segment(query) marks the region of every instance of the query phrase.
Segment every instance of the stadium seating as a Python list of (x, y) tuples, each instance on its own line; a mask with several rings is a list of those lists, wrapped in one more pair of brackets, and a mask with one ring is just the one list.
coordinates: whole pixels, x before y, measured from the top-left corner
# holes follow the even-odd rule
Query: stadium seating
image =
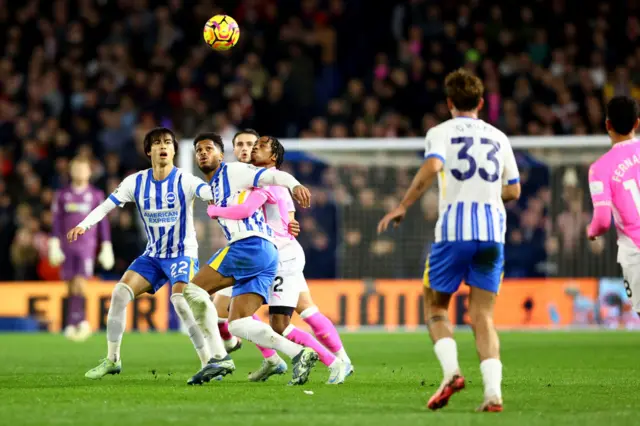
[[(602, 132), (604, 101), (615, 94), (640, 95), (640, 38), (632, 2), (583, 2), (484, 1), (481, 7), (424, 1), (384, 1), (374, 7), (363, 0), (298, 1), (277, 0), (207, 1), (77, 2), (59, 0), (42, 2), (4, 2), (0, 15), (3, 52), (0, 72), (0, 281), (52, 278), (57, 273), (45, 264), (52, 192), (65, 184), (69, 158), (78, 153), (92, 158), (96, 184), (109, 193), (130, 171), (147, 166), (140, 141), (146, 130), (157, 125), (169, 125), (185, 139), (204, 129), (217, 131), (226, 138), (244, 126), (281, 137), (386, 137), (419, 136), (448, 116), (441, 88), (445, 73), (461, 65), (476, 71), (486, 82), (486, 105), (483, 118), (511, 135), (593, 134)], [(312, 210), (301, 215), (308, 277), (420, 277), (434, 218), (435, 201), (429, 196), (400, 232), (407, 234), (406, 245), (372, 235), (376, 223), (389, 201), (410, 178), (412, 170), (398, 167), (378, 168), (341, 167), (327, 172), (326, 164), (290, 164), (299, 177), (323, 193)], [(523, 200), (510, 207), (506, 275), (517, 277), (615, 274), (615, 259), (599, 260), (603, 246), (615, 244), (610, 236), (596, 246), (585, 243), (582, 231), (589, 214), (584, 184), (587, 163), (547, 167), (531, 151), (518, 154), (524, 174)], [(214, 14), (223, 11), (235, 17), (243, 30), (239, 45), (226, 55), (210, 51), (196, 29)], [(111, 215), (116, 261), (116, 277), (138, 253), (144, 238), (130, 209)], [(322, 175), (331, 172), (339, 177), (334, 184), (324, 185)], [(628, 16), (628, 22), (613, 25), (612, 16)], [(579, 7), (582, 19), (571, 19)]]

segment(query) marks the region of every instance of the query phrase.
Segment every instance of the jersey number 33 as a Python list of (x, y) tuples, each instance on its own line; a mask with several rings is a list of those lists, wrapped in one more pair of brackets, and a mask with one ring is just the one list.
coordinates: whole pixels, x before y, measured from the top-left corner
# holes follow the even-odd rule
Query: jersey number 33
[[(497, 155), (500, 149), (500, 144), (493, 140), (486, 138), (480, 138), (480, 144), (488, 146), (490, 148), (485, 158), (475, 158), (469, 152), (470, 148), (474, 145), (474, 137), (455, 137), (451, 139), (451, 143), (455, 145), (461, 145), (457, 158), (461, 161), (467, 163), (468, 167), (463, 171), (457, 168), (451, 169), (451, 173), (458, 181), (464, 181), (473, 177), (477, 172), (480, 178), (488, 182), (494, 182), (498, 180), (500, 176), (500, 163)], [(482, 164), (478, 168), (478, 162)]]

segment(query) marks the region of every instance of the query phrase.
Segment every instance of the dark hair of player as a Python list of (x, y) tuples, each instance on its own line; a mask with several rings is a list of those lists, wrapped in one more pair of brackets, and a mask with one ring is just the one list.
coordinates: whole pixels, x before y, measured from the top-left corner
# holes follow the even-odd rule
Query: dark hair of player
[(609, 121), (614, 132), (620, 135), (629, 135), (633, 130), (640, 114), (640, 109), (635, 99), (625, 96), (616, 96), (607, 103), (606, 110), (606, 116)]
[(234, 134), (232, 141), (232, 146), (236, 146), (235, 145), (236, 138), (240, 135), (245, 134), (250, 134), (256, 136), (256, 138), (260, 138), (260, 137), (259, 133), (255, 130), (250, 128), (246, 128), (239, 131)]
[(197, 135), (195, 138), (193, 144), (195, 148), (199, 141), (210, 140), (216, 145), (217, 145), (221, 153), (224, 153), (224, 146), (222, 138), (219, 134), (212, 132), (205, 132)]
[(280, 169), (281, 165), (283, 164), (285, 153), (285, 149), (278, 139), (272, 136), (266, 136), (271, 145), (272, 156), (274, 153), (276, 156), (275, 165), (276, 169)]
[(178, 143), (175, 135), (173, 131), (167, 128), (163, 127), (159, 127), (151, 129), (145, 136), (143, 143), (145, 155), (146, 153), (148, 156), (151, 151), (151, 146), (153, 142), (160, 139), (163, 135), (168, 134), (171, 136), (173, 142), (174, 150), (177, 154), (178, 150)]
[(481, 80), (466, 69), (461, 68), (448, 74), (445, 80), (445, 91), (446, 95), (451, 101), (456, 109), (462, 112), (472, 111), (477, 108), (484, 93), (484, 87)]

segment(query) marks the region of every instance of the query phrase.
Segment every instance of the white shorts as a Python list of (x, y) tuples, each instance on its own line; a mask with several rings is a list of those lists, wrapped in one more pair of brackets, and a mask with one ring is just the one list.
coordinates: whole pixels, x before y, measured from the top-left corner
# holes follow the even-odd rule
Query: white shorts
[(623, 276), (625, 289), (627, 295), (631, 300), (634, 311), (640, 313), (640, 265), (635, 264), (633, 265), (622, 265)]
[(228, 287), (216, 292), (215, 295), (225, 296), (231, 298), (232, 296), (233, 286), (229, 286), (231, 287)]
[(618, 251), (618, 262), (622, 268), (625, 290), (632, 303), (633, 310), (640, 313), (640, 251), (633, 245), (623, 239), (618, 241), (619, 246)]
[(308, 291), (308, 286), (304, 275), (305, 257), (303, 249), (298, 242), (294, 240), (289, 244), (283, 247), (279, 251), (279, 265), (277, 275), (271, 288), (268, 302), (269, 306), (296, 307), (298, 303), (299, 292)]

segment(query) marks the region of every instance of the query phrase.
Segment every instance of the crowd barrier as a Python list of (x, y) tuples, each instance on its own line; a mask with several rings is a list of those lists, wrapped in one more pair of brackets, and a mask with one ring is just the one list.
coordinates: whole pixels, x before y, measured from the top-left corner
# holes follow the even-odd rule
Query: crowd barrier
[[(326, 315), (337, 325), (350, 330), (377, 327), (391, 331), (400, 328), (409, 330), (418, 328), (424, 321), (423, 285), (421, 280), (331, 280), (327, 281), (311, 281), (309, 285), (315, 302)], [(584, 310), (584, 300), (597, 302), (601, 280), (594, 279), (506, 279), (501, 286), (495, 309), (495, 324), (504, 328), (549, 327), (574, 324), (579, 310)], [(58, 331), (62, 328), (67, 290), (63, 282), (9, 282), (0, 284), (0, 317), (26, 317), (35, 318), (46, 324), (49, 331)], [(138, 298), (128, 310), (127, 330), (146, 331), (166, 331), (177, 323), (171, 320), (172, 310), (169, 301), (169, 289), (167, 285), (154, 296), (145, 295)], [(87, 319), (95, 330), (104, 329), (112, 290), (114, 282), (96, 282), (88, 284), (86, 307)], [(468, 287), (462, 286), (452, 299), (450, 314), (452, 323), (459, 325), (467, 324)], [(612, 287), (624, 298), (624, 289), (620, 282), (610, 280), (605, 283), (609, 292)], [(298, 317), (294, 316), (293, 323), (305, 327)], [(267, 316), (266, 306), (259, 314), (266, 320)]]

